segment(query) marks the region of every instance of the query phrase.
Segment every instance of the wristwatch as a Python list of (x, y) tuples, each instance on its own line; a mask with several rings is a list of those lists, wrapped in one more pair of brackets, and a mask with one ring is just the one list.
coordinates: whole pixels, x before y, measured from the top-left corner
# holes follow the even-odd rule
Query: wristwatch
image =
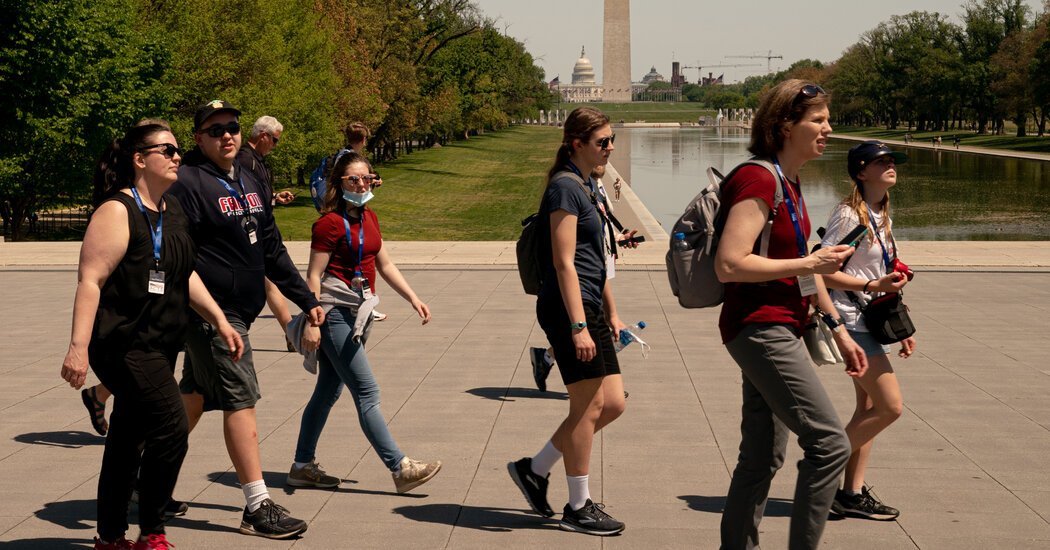
[(573, 329), (584, 329), (587, 327), (587, 323), (585, 321), (581, 322), (570, 323), (570, 328)]
[(825, 313), (822, 317), (823, 322), (834, 332), (840, 332), (844, 328), (841, 319), (835, 319), (832, 315)]

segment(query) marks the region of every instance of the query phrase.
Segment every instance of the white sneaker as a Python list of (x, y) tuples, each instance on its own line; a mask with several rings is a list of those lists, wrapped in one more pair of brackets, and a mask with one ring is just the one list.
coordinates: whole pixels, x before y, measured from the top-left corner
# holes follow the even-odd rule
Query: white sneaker
[(374, 321), (382, 321), (386, 319), (387, 315), (376, 310), (372, 310), (372, 314)]

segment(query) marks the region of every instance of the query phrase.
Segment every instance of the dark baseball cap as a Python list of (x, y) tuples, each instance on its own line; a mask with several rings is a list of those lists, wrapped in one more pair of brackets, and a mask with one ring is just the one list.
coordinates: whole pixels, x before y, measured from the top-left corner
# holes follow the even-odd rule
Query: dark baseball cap
[(892, 150), (883, 142), (876, 140), (867, 140), (851, 148), (848, 153), (848, 171), (851, 178), (856, 179), (856, 177), (869, 163), (879, 158), (886, 156), (891, 156), (896, 164), (902, 164), (907, 162), (908, 158), (906, 154)]
[(193, 131), (196, 132), (201, 129), (202, 124), (211, 116), (219, 112), (229, 112), (238, 117), (241, 115), (241, 112), (229, 103), (223, 100), (216, 99), (209, 102), (198, 108), (194, 118), (194, 122)]

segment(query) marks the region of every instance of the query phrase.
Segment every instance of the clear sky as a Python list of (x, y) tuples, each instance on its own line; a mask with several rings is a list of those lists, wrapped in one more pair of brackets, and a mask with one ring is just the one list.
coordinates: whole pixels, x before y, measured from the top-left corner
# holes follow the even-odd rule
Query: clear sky
[[(758, 64), (750, 67), (705, 68), (703, 73), (725, 74), (726, 83), (740, 81), (748, 76), (766, 73), (768, 52), (784, 58), (771, 60), (772, 70), (784, 69), (799, 59), (811, 58), (827, 62), (837, 59), (845, 48), (859, 41), (859, 35), (891, 17), (919, 10), (940, 12), (959, 22), (964, 0), (881, 0), (874, 2), (855, 0), (739, 0), (735, 1), (685, 0), (631, 0), (632, 80), (637, 81), (653, 66), (666, 78), (670, 78), (672, 61), (679, 60), (683, 65)], [(474, 0), (485, 15), (497, 19), (497, 27), (523, 42), (550, 79), (559, 74), (564, 82), (570, 80), (573, 67), (583, 45), (596, 71), (598, 83), (602, 81), (603, 0)], [(1042, 11), (1042, 0), (1024, 0), (1034, 14)], [(684, 70), (688, 81), (697, 81), (697, 70)], [(762, 55), (752, 59), (725, 58), (732, 55)]]

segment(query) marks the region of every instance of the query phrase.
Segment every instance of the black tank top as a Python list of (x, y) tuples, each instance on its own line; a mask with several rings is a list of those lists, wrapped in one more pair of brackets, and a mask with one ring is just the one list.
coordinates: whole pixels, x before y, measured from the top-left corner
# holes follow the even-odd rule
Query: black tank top
[[(130, 236), (126, 253), (102, 288), (88, 356), (100, 358), (123, 354), (131, 350), (156, 351), (168, 354), (177, 353), (184, 344), (185, 331), (189, 318), (188, 281), (195, 264), (196, 249), (188, 231), (187, 219), (180, 203), (175, 197), (165, 194), (160, 265), (165, 278), (164, 293), (160, 295), (148, 293), (149, 273), (154, 264), (151, 230), (133, 197), (121, 192), (106, 201), (120, 201), (128, 211)], [(146, 209), (150, 224), (155, 228), (159, 213)]]

